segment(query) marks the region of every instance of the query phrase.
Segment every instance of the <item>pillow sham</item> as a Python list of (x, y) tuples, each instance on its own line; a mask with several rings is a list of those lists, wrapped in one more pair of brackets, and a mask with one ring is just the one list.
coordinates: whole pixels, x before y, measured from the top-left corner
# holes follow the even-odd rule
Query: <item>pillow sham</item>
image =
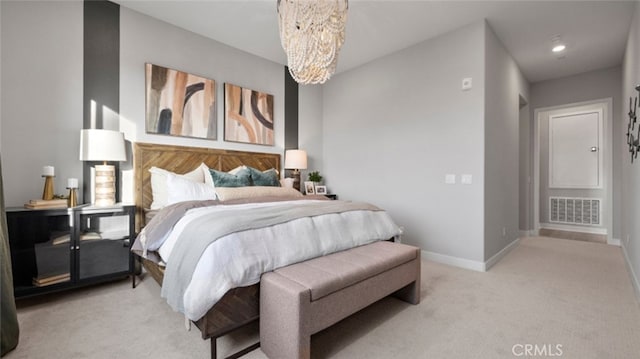
[(168, 188), (167, 185), (167, 174), (172, 174), (183, 177), (194, 182), (203, 183), (205, 182), (204, 171), (206, 167), (208, 173), (208, 167), (202, 162), (197, 168), (183, 175), (179, 175), (170, 171), (156, 167), (152, 167), (148, 170), (151, 174), (151, 187), (153, 200), (150, 206), (151, 210), (161, 209), (167, 205)]
[(240, 171), (243, 169), (247, 169), (247, 166), (243, 165), (241, 165), (227, 172), (228, 173), (235, 175)]
[(267, 196), (272, 197), (289, 197), (294, 198), (303, 197), (303, 194), (293, 188), (266, 186), (250, 186), (246, 187), (237, 187), (217, 188), (216, 191), (219, 201), (225, 201), (237, 199), (263, 197)]
[(234, 174), (218, 171), (213, 169), (209, 169), (209, 172), (213, 180), (213, 183), (216, 188), (223, 187), (237, 187), (250, 186), (251, 182), (250, 171), (246, 168), (242, 168)]
[(168, 193), (167, 200), (167, 205), (169, 205), (180, 202), (195, 200), (211, 200), (216, 199), (216, 191), (213, 187), (205, 183), (194, 182), (188, 179), (172, 173), (167, 173), (167, 180)]
[(280, 183), (277, 170), (273, 168), (265, 171), (261, 171), (257, 169), (251, 167), (247, 167), (250, 173), (252, 184), (254, 186), (271, 186), (280, 187)]

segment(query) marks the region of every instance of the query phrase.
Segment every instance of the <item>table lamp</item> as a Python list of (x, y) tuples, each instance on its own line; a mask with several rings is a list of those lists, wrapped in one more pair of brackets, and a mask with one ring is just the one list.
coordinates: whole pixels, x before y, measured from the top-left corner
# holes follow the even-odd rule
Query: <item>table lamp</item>
[(83, 129), (81, 132), (80, 149), (80, 160), (85, 161), (102, 161), (103, 165), (96, 165), (94, 182), (95, 206), (110, 206), (115, 204), (115, 178), (116, 180), (115, 166), (111, 165), (107, 165), (107, 161), (125, 161), (126, 159), (124, 136), (122, 132), (100, 129)]
[(296, 190), (300, 191), (300, 169), (307, 169), (307, 156), (306, 151), (302, 150), (285, 150), (285, 169), (293, 169), (293, 177), (294, 181), (293, 186)]

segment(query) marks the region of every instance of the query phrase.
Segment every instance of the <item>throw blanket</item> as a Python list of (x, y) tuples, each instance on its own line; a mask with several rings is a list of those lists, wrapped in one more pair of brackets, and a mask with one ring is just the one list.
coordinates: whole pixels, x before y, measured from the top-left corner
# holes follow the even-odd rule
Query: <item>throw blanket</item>
[(312, 200), (329, 200), (324, 196), (319, 196), (309, 195), (304, 198), (280, 197), (268, 196), (257, 198), (236, 199), (222, 202), (218, 200), (190, 201), (180, 202), (168, 206), (162, 209), (142, 230), (136, 239), (131, 250), (138, 255), (159, 264), (161, 261), (157, 254), (148, 252), (157, 251), (163, 243), (167, 236), (175, 225), (185, 214), (189, 210), (202, 207), (245, 204), (254, 203), (262, 203), (292, 201)]
[[(267, 207), (249, 208), (243, 209), (241, 213), (237, 211), (222, 211), (218, 210), (196, 216), (190, 220), (189, 225), (184, 227), (173, 247), (165, 272), (161, 295), (165, 297), (174, 310), (185, 312), (190, 319), (197, 320), (204, 314), (201, 309), (195, 312), (189, 310), (185, 311), (184, 297), (195, 270), (205, 249), (218, 239), (233, 233), (269, 227), (304, 218), (355, 211), (365, 211), (374, 212), (382, 210), (374, 206), (366, 203), (335, 201), (309, 201), (300, 206), (289, 203), (273, 205)], [(308, 254), (302, 254), (289, 259), (289, 264), (309, 259)], [(276, 268), (266, 267), (263, 271), (269, 271)], [(390, 233), (390, 237), (398, 233)], [(373, 238), (374, 240), (387, 238)]]

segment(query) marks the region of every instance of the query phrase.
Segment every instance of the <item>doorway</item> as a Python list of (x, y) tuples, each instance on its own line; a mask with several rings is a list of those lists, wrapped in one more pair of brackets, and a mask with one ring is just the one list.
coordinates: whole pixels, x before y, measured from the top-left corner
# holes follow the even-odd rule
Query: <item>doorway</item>
[(612, 232), (612, 132), (611, 119), (612, 99), (604, 99), (545, 108), (534, 109), (534, 152), (533, 217), (534, 231), (539, 235), (546, 234), (565, 238), (607, 242)]
[(530, 106), (521, 94), (519, 97), (519, 209), (519, 221), (520, 237), (525, 237), (533, 235), (532, 214), (532, 194), (533, 196), (531, 176), (532, 178), (532, 161), (531, 157), (532, 149), (532, 133), (530, 115)]

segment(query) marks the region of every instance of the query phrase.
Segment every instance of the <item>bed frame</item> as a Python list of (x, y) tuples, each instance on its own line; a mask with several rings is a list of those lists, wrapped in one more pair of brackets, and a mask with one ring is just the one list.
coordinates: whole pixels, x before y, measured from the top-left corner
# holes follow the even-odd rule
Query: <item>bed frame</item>
[[(149, 169), (154, 166), (181, 174), (191, 171), (203, 162), (210, 168), (222, 171), (228, 171), (242, 165), (250, 166), (260, 170), (265, 170), (273, 168), (280, 172), (281, 154), (238, 151), (142, 143), (133, 143), (134, 159), (136, 216), (136, 233), (143, 227), (145, 218), (144, 211), (149, 208), (152, 201), (152, 196)], [(217, 352), (216, 339), (259, 319), (259, 283), (251, 286), (236, 288), (229, 291), (200, 319), (194, 322), (201, 332), (203, 339), (211, 339), (211, 359), (217, 358)], [(163, 269), (151, 261), (140, 258), (142, 264), (150, 275), (161, 285), (164, 273)], [(228, 357), (236, 358), (259, 347), (259, 342)]]

